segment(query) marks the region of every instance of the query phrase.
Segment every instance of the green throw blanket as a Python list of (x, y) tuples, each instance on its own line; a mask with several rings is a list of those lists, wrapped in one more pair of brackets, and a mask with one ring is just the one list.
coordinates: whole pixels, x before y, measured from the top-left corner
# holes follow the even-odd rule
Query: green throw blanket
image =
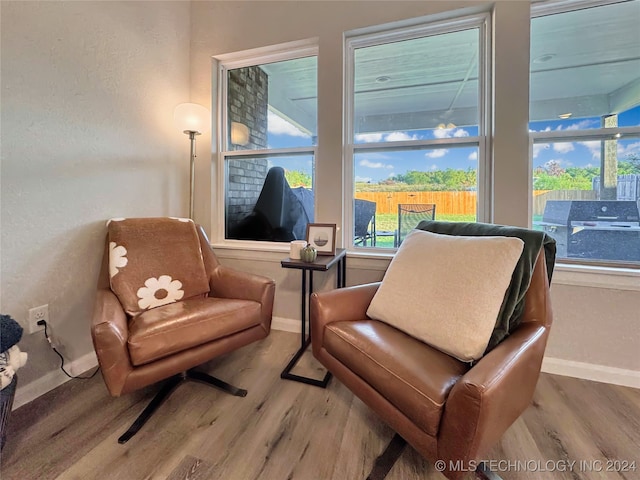
[(525, 294), (529, 287), (535, 263), (541, 248), (544, 248), (549, 284), (551, 283), (556, 253), (556, 243), (554, 239), (543, 232), (515, 227), (481, 223), (466, 223), (431, 221), (421, 221), (416, 228), (434, 233), (461, 236), (504, 236), (517, 237), (524, 241), (524, 249), (514, 271), (509, 288), (506, 293), (491, 337), (485, 354), (494, 348), (519, 325), (525, 304)]

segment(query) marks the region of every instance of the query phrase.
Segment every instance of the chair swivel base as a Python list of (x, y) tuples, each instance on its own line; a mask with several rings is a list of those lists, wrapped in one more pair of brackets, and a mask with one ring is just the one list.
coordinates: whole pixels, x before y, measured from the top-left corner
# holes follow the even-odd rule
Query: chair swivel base
[[(389, 472), (401, 455), (406, 447), (407, 443), (400, 435), (396, 433), (381, 455), (377, 457), (372, 469), (366, 480), (384, 480)], [(502, 480), (500, 476), (490, 470), (484, 462), (480, 462), (477, 466), (475, 473), (475, 477), (479, 480)]]
[(134, 436), (144, 425), (158, 408), (166, 399), (178, 385), (185, 381), (195, 381), (215, 387), (232, 395), (244, 398), (247, 394), (247, 390), (241, 389), (233, 386), (219, 379), (202, 372), (194, 370), (188, 370), (172, 377), (167, 380), (160, 390), (129, 428), (118, 440), (118, 444), (124, 444)]
[(406, 440), (396, 433), (381, 455), (377, 457), (371, 472), (368, 476), (366, 480), (384, 480), (391, 469), (403, 452), (407, 444)]

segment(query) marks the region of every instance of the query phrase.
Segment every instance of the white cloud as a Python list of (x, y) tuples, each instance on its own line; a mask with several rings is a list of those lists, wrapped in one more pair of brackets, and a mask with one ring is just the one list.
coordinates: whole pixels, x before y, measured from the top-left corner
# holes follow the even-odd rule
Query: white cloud
[(425, 152), (425, 157), (430, 158), (440, 158), (444, 156), (445, 156), (448, 151), (448, 149), (435, 149), (426, 153)]
[(601, 152), (601, 142), (596, 140), (594, 141), (590, 141), (578, 142), (587, 148), (590, 152), (592, 156), (592, 158), (597, 159), (599, 160)]
[(359, 166), (378, 169), (384, 168), (389, 169), (393, 169), (393, 166), (382, 162), (372, 162), (368, 159), (364, 159), (359, 162)]
[(620, 144), (622, 143), (618, 143), (617, 150), (619, 160), (624, 160), (626, 156), (635, 155), (640, 155), (640, 142), (635, 142), (625, 145)]
[(418, 140), (420, 137), (416, 134), (410, 135), (405, 132), (396, 131), (390, 133), (386, 135), (385, 140), (388, 141), (399, 141)]
[(299, 129), (294, 125), (289, 122), (276, 114), (268, 110), (268, 132), (275, 135), (287, 135), (297, 137), (304, 137), (308, 139), (309, 135)]
[(551, 131), (551, 127), (547, 126), (545, 129), (541, 130), (529, 129), (529, 132), (546, 132)]
[(383, 134), (381, 133), (366, 133), (362, 134), (358, 134), (355, 136), (355, 140), (363, 142), (368, 143), (380, 142), (383, 138)]
[(392, 155), (387, 154), (379, 152), (367, 152), (366, 155), (367, 159), (372, 160), (386, 161), (387, 160), (393, 160), (395, 157)]
[(430, 168), (432, 170), (438, 170), (439, 167), (435, 164), (432, 164)]
[(553, 146), (553, 150), (559, 153), (567, 153), (574, 150), (574, 145), (570, 142), (563, 142), (561, 143), (554, 143)]
[(533, 147), (533, 158), (537, 158), (540, 152), (543, 150), (549, 149), (550, 145), (548, 144), (534, 144)]
[(434, 138), (450, 138), (454, 137), (458, 138), (463, 137), (469, 137), (469, 132), (463, 129), (459, 128), (438, 128), (433, 130)]
[[(593, 120), (586, 119), (581, 121), (568, 125), (565, 130), (581, 130), (589, 128), (594, 128), (592, 127), (597, 126), (597, 122)], [(562, 130), (562, 126), (558, 126), (558, 130)]]
[(468, 159), (472, 161), (476, 161), (478, 158), (478, 153), (474, 151), (468, 157)]
[(399, 131), (396, 131), (385, 134), (381, 133), (369, 133), (357, 134), (354, 139), (358, 142), (371, 143), (385, 141), (402, 141), (417, 140), (421, 138), (419, 135), (415, 134), (411, 135), (406, 132)]

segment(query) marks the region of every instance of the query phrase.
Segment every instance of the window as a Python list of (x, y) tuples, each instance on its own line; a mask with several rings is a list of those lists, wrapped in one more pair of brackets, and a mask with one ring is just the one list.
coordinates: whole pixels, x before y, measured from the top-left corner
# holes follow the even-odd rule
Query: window
[(556, 239), (559, 258), (567, 262), (640, 265), (640, 221), (638, 213), (640, 202), (640, 54), (640, 30), (636, 27), (640, 16), (640, 0), (566, 11), (549, 11), (547, 7), (534, 8), (531, 27), (530, 120), (529, 124), (532, 147), (532, 223), (534, 228), (544, 230)]
[(224, 238), (230, 240), (245, 240), (287, 242), (306, 238), (306, 224), (314, 221), (314, 166), (317, 138), (317, 47), (304, 46), (299, 48), (282, 47), (277, 51), (270, 49), (269, 54), (247, 58), (226, 58), (220, 63), (221, 105), (222, 118), (220, 124), (222, 174), (224, 181)]
[(487, 86), (487, 20), (483, 15), (441, 24), (434, 24), (351, 38), (347, 42), (348, 137), (346, 141), (347, 177), (351, 179), (351, 190), (347, 193), (352, 212), (350, 224), (354, 247), (395, 248), (399, 246), (406, 232), (425, 219), (472, 221), (486, 217), (488, 206), (485, 201), (487, 170), (486, 152), (488, 91)]

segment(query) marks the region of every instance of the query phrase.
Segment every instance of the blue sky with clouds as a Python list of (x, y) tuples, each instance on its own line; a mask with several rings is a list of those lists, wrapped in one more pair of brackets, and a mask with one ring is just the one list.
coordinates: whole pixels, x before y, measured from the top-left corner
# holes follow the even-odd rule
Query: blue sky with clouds
[[(546, 144), (542, 143), (533, 145), (533, 162), (534, 168), (545, 165), (548, 161), (557, 161), (563, 168), (572, 167), (599, 167), (600, 163), (601, 147), (601, 141), (578, 141), (574, 142), (558, 142)], [(529, 130), (538, 132), (580, 130), (600, 128), (600, 118), (588, 118), (586, 119), (572, 119), (538, 122), (532, 122)], [(640, 139), (622, 139), (617, 141), (618, 161), (624, 161), (627, 156), (632, 155), (640, 156)], [(640, 106), (619, 114), (618, 121), (618, 127), (640, 126)]]
[[(478, 151), (477, 147), (458, 147), (456, 148), (436, 148), (417, 150), (408, 150), (397, 152), (372, 152), (364, 151), (355, 155), (355, 171), (356, 181), (376, 183), (387, 178), (413, 170), (422, 171), (429, 171), (444, 170), (448, 168), (465, 170), (477, 168)], [(401, 132), (377, 133), (356, 135), (356, 144), (397, 141), (468, 137), (477, 135), (477, 127), (467, 128), (452, 127), (448, 128)]]
[[(377, 183), (394, 175), (402, 174), (411, 170), (426, 171), (477, 168), (478, 151), (477, 147), (459, 147), (457, 148), (440, 148), (394, 152), (362, 152), (355, 155), (355, 171), (356, 181)], [(563, 167), (576, 167), (599, 166), (601, 141), (578, 141), (576, 142), (559, 142), (548, 144), (535, 144), (533, 148), (533, 161), (534, 167), (542, 166), (552, 160), (557, 162)], [(454, 127), (448, 128), (412, 131), (398, 131), (382, 133), (371, 133), (356, 135), (356, 144), (410, 140), (467, 137), (477, 135), (477, 127)], [(273, 113), (269, 113), (268, 142), (270, 148), (300, 147), (312, 145), (312, 137)], [(596, 118), (532, 122), (530, 126), (531, 131), (565, 131), (598, 128), (600, 120)], [(311, 157), (307, 156), (274, 158), (272, 163), (291, 170), (300, 170), (310, 174), (313, 167)], [(618, 159), (623, 160), (629, 155), (640, 155), (640, 139), (618, 140)], [(640, 105), (619, 115), (618, 123), (620, 127), (640, 125)]]

